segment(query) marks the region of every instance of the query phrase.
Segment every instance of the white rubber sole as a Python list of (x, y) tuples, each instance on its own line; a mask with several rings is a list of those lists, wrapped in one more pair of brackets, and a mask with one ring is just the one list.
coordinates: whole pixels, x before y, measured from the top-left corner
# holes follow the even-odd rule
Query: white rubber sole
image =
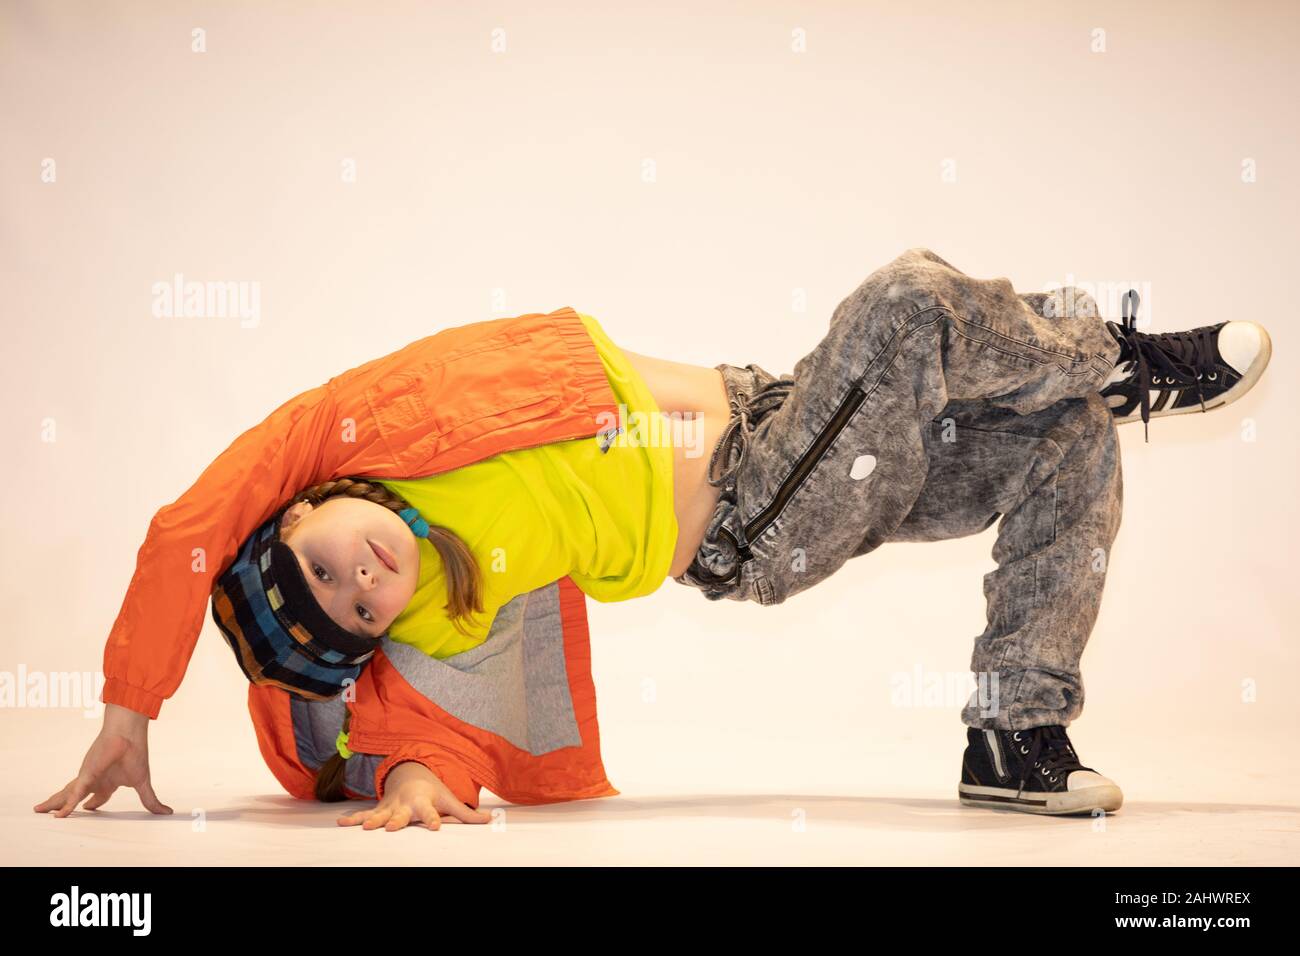
[[(1260, 333), (1261, 339), (1260, 351), (1245, 374), (1234, 386), (1205, 406), (1206, 412), (1228, 405), (1240, 398), (1253, 387), (1262, 375), (1268, 364), (1271, 357), (1271, 339), (1266, 329), (1261, 325), (1255, 323)], [(1175, 409), (1151, 410), (1148, 418), (1153, 418), (1190, 413), (1202, 414), (1200, 403)], [(1140, 406), (1128, 416), (1113, 418), (1117, 425), (1141, 420)]]
[(1097, 810), (1112, 812), (1119, 809), (1124, 801), (1119, 786), (1109, 785), (1057, 793), (1022, 793), (1018, 797), (1016, 789), (970, 785), (962, 783), (959, 787), (959, 802), (964, 806), (1007, 810), (1052, 815), (1091, 813)]

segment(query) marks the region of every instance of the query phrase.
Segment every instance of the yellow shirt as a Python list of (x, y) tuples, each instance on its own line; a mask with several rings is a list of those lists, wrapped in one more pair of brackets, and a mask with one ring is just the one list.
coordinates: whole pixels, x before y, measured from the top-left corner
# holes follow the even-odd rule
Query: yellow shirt
[(580, 314), (597, 350), (620, 409), (619, 420), (602, 424), (602, 429), (625, 426), (613, 439), (600, 435), (510, 451), (431, 477), (377, 482), (405, 498), (429, 523), (445, 526), (462, 539), (480, 564), (484, 586), (484, 613), (464, 622), (472, 636), (461, 635), (446, 616), (446, 582), (439, 554), (427, 540), (420, 540), (420, 580), (414, 597), (389, 628), (389, 637), (442, 659), (467, 650), (485, 641), (498, 609), (518, 595), (568, 576), (589, 596), (606, 603), (652, 594), (667, 577), (678, 535), (673, 498), (673, 459), (668, 430), (645, 382), (592, 316)]

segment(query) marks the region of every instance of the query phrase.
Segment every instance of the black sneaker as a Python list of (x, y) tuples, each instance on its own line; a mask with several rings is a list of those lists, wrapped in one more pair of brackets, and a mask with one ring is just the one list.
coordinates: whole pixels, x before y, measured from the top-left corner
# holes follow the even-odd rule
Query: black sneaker
[(1122, 792), (1115, 782), (1080, 763), (1063, 726), (1051, 725), (1016, 731), (967, 728), (968, 744), (963, 757), (959, 797), (962, 806), (995, 808), (1054, 815), (1118, 810), (1123, 800)]
[(1113, 371), (1099, 391), (1106, 399), (1118, 424), (1141, 419), (1146, 427), (1150, 417), (1208, 411), (1233, 402), (1247, 392), (1261, 376), (1271, 357), (1271, 341), (1264, 327), (1252, 321), (1228, 321), (1184, 331), (1153, 334), (1136, 331), (1136, 316), (1140, 298), (1132, 289), (1122, 299), (1123, 323), (1105, 322), (1122, 350)]

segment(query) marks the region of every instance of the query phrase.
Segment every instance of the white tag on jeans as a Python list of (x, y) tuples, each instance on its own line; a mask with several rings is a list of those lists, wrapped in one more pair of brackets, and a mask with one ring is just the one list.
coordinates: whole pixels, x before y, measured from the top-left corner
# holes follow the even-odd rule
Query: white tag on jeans
[(850, 477), (856, 480), (864, 479), (872, 473), (877, 463), (875, 456), (869, 454), (865, 454), (857, 457), (854, 461), (850, 471)]

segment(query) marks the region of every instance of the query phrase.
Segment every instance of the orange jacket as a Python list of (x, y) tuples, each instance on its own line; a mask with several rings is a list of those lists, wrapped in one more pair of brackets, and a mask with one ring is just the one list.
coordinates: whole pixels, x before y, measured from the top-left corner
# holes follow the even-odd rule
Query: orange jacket
[(345, 706), (353, 712), (347, 746), (353, 753), (345, 765), (344, 794), (352, 798), (382, 798), (386, 773), (403, 760), (427, 765), (462, 802), (477, 808), (482, 786), (512, 803), (533, 804), (618, 795), (606, 776), (601, 758), (594, 686), (591, 679), (585, 596), (568, 577), (514, 599), (499, 611), (484, 644), (441, 661), (413, 647), (385, 640), (357, 681), (354, 700), (306, 701), (272, 685), (249, 685), (249, 702), (259, 746), (267, 765), (290, 795), (313, 800), (316, 771), (334, 753)]
[[(336, 376), (286, 402), (224, 450), (179, 499), (156, 512), (137, 556), (137, 566), (106, 644), (102, 700), (157, 717), (162, 702), (179, 687), (202, 627), (213, 579), (235, 556), (241, 543), (294, 493), (319, 482), (344, 476), (408, 478), (437, 474), (509, 450), (597, 434), (617, 419), (617, 406), (596, 349), (575, 310), (565, 309), (478, 322), (441, 331)], [(551, 743), (530, 743), (517, 713), (483, 714), (473, 700), (491, 699), (492, 678), (480, 681), (478, 694), (468, 694), (456, 675), (480, 679), (476, 661), (458, 662), (477, 649), (440, 663), (450, 670), (409, 680), (390, 658), (400, 646), (387, 641), (355, 687), (351, 750), (395, 759), (403, 749), (432, 767), (465, 802), (477, 804), (477, 784), (518, 803), (614, 794), (600, 766), (594, 692), (590, 685), (585, 599), (568, 578), (520, 598), (518, 621), (528, 622), (527, 605), (554, 599), (559, 613), (535, 618), (533, 626), (510, 631), (508, 615), (500, 631), (526, 647), (562, 648), (570, 726), (549, 723), (542, 731)], [(285, 691), (250, 686), (249, 702), (264, 755), (291, 794), (306, 796), (301, 774), (315, 769), (294, 746), (291, 699)], [(460, 717), (431, 700), (442, 692), (461, 702)], [(382, 795), (382, 773), (375, 773), (375, 795)]]

